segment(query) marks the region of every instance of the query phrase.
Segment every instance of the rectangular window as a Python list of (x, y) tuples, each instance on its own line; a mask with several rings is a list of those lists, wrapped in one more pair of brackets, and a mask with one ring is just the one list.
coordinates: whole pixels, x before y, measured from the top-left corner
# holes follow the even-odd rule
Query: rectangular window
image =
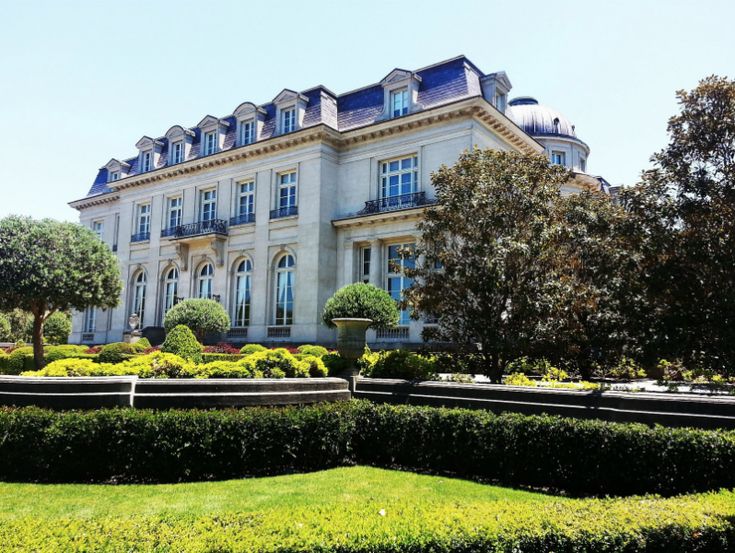
[(103, 236), (103, 230), (104, 226), (103, 221), (94, 221), (92, 224), (92, 229), (99, 239), (101, 240)]
[(252, 216), (255, 211), (255, 184), (252, 180), (247, 182), (238, 183), (238, 194), (237, 217), (245, 217)]
[(212, 131), (205, 134), (204, 143), (204, 155), (210, 155), (216, 153), (217, 149), (217, 131)]
[(278, 209), (281, 210), (292, 208), (296, 206), (297, 182), (296, 171), (279, 174), (278, 181)]
[(566, 164), (565, 156), (565, 152), (559, 151), (552, 151), (551, 158), (552, 163), (555, 164), (565, 166)]
[(96, 309), (93, 307), (89, 307), (84, 311), (83, 328), (83, 333), (94, 333), (96, 326)]
[(381, 162), (381, 198), (395, 198), (405, 195), (415, 193), (418, 188), (418, 159), (416, 155), (408, 157)]
[(391, 117), (396, 117), (408, 114), (409, 101), (408, 103), (408, 88), (402, 88), (390, 92), (390, 109)]
[(586, 159), (582, 157), (580, 157), (580, 171), (582, 172), (586, 172)]
[(177, 164), (183, 162), (183, 150), (184, 152), (183, 142), (180, 141), (172, 144), (171, 161), (172, 164)]
[(216, 190), (201, 191), (200, 221), (213, 221), (216, 217), (216, 210), (217, 212), (216, 201), (217, 195)]
[(240, 145), (246, 145), (255, 142), (255, 121), (247, 121), (241, 123)]
[(359, 261), (360, 265), (360, 280), (365, 283), (369, 283), (370, 279), (371, 256), (372, 252), (370, 247), (361, 247), (360, 250), (360, 257)]
[(141, 239), (146, 239), (142, 237), (150, 233), (150, 226), (151, 204), (140, 204), (138, 207), (137, 228), (137, 232), (141, 237)]
[(120, 174), (119, 170), (114, 172), (110, 173), (110, 181), (115, 181), (119, 180)]
[(167, 228), (170, 229), (176, 228), (182, 224), (182, 197), (168, 198), (167, 217)]
[(151, 170), (152, 166), (152, 152), (147, 151), (142, 153), (141, 164), (141, 172), (147, 172)]
[[(387, 247), (386, 252), (386, 265), (387, 269), (386, 274), (386, 289), (393, 299), (398, 303), (402, 298), (403, 289), (404, 290), (411, 286), (412, 280), (405, 275), (405, 269), (411, 269), (415, 267), (414, 243), (406, 243), (404, 244), (392, 244)], [(399, 325), (408, 325), (410, 321), (410, 311), (405, 309), (400, 311)]]
[(118, 240), (120, 224), (120, 216), (117, 212), (115, 215), (113, 233), (113, 241), (112, 250), (117, 252), (118, 246)]
[(296, 108), (289, 108), (281, 111), (281, 133), (288, 133), (294, 131), (296, 127)]

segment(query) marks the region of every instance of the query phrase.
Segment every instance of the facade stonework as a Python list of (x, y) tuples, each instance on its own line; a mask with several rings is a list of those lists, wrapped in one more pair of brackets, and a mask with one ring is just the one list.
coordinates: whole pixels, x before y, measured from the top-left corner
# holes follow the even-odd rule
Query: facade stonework
[[(94, 344), (122, 340), (131, 313), (141, 316), (141, 328), (160, 327), (167, 309), (183, 298), (212, 297), (228, 310), (234, 326), (225, 338), (235, 342), (334, 343), (335, 333), (321, 322), (322, 305), (340, 286), (357, 281), (371, 282), (397, 297), (408, 283), (400, 268), (413, 260), (397, 253), (417, 242), (416, 223), (434, 197), (430, 174), (443, 164), (452, 165), (463, 151), (475, 147), (549, 154), (542, 135), (534, 137), (515, 123), (506, 97), (511, 85), (504, 73), (484, 74), (463, 56), (415, 71), (393, 70), (382, 82), (339, 96), (320, 86), (300, 93), (284, 89), (272, 102), (259, 106), (245, 102), (226, 118), (205, 117), (196, 128), (172, 127), (161, 139), (141, 138), (138, 156), (102, 166), (88, 196), (70, 204), (79, 210), (81, 223), (96, 231), (119, 258), (124, 287), (118, 308), (74, 313), (71, 342)], [(400, 327), (378, 334), (370, 330), (368, 340), (374, 344), (420, 343), (424, 323), (404, 316)], [(570, 193), (583, 187), (600, 187), (602, 181), (576, 168), (577, 176), (564, 192)]]

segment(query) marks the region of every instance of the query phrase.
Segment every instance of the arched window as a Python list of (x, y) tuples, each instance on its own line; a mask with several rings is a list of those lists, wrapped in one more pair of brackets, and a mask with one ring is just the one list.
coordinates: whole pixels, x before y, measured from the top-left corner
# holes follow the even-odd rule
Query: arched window
[(293, 323), (294, 289), (294, 277), (295, 261), (293, 255), (287, 254), (278, 260), (275, 276), (275, 290), (276, 294), (275, 301), (275, 325), (289, 325)]
[(132, 308), (132, 313), (136, 313), (138, 315), (140, 328), (143, 328), (145, 306), (146, 288), (147, 281), (145, 273), (146, 272), (140, 271), (134, 279), (133, 299)]
[(178, 292), (178, 285), (179, 273), (177, 267), (173, 267), (165, 274), (164, 285), (164, 292), (163, 315), (174, 306)]
[(198, 289), (198, 297), (212, 299), (213, 271), (212, 263), (206, 263), (201, 269), (198, 276), (197, 291)]
[(235, 274), (235, 304), (233, 321), (235, 327), (244, 327), (249, 325), (250, 320), (251, 290), (252, 264), (251, 260), (247, 259), (240, 262), (237, 267)]

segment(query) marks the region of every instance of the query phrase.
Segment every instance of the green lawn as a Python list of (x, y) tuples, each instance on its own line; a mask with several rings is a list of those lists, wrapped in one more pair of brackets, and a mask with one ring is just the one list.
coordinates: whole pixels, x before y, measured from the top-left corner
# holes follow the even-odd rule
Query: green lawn
[(363, 467), (351, 467), (312, 473), (256, 479), (170, 485), (70, 485), (0, 484), (0, 541), (2, 551), (119, 551), (200, 552), (351, 551), (456, 551), (462, 545), (464, 551), (505, 551), (517, 545), (517, 551), (581, 551), (580, 546), (596, 547), (595, 551), (638, 551), (649, 542), (671, 544), (666, 551), (690, 551), (703, 540), (716, 540), (715, 552), (735, 549), (732, 522), (735, 518), (735, 493), (727, 491), (671, 498), (639, 497), (616, 499), (570, 499), (453, 479)]

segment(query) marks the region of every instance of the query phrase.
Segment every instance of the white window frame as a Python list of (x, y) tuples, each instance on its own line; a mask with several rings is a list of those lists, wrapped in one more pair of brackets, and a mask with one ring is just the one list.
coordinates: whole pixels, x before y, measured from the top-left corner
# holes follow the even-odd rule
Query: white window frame
[(166, 272), (164, 278), (164, 291), (162, 313), (163, 317), (175, 304), (176, 298), (178, 294), (179, 272), (177, 267), (170, 267)]
[[(212, 221), (217, 219), (217, 188), (210, 188), (212, 189), (200, 190), (199, 222)], [(211, 212), (211, 217), (205, 219), (205, 213)], [(204, 209), (208, 206), (211, 206), (211, 209)], [(212, 196), (207, 197), (208, 193)]]
[(371, 246), (362, 246), (359, 250), (359, 254), (358, 263), (359, 261), (358, 279), (364, 283), (369, 283), (370, 279), (371, 265), (373, 261), (372, 256), (372, 250)]
[(213, 295), (214, 268), (212, 263), (208, 262), (201, 266), (197, 273), (196, 283), (197, 285), (197, 297), (200, 298), (212, 299)]
[(582, 156), (580, 156), (579, 161), (580, 172), (586, 173), (586, 158)]
[[(551, 150), (551, 160), (552, 164), (563, 166), (566, 166), (566, 152), (559, 150)], [(559, 161), (556, 160), (557, 156)]]
[(151, 203), (142, 203), (138, 205), (137, 209), (136, 224), (136, 234), (150, 234), (151, 210)]
[(240, 261), (235, 270), (234, 286), (235, 286), (233, 295), (234, 301), (232, 319), (234, 328), (241, 328), (249, 326), (251, 313), (252, 285), (252, 261), (248, 258)]
[[(295, 295), (295, 275), (296, 263), (295, 258), (292, 254), (288, 253), (281, 256), (277, 261), (274, 276), (274, 303), (273, 316), (274, 326), (289, 326), (293, 324), (294, 317)], [(284, 294), (286, 298), (282, 303), (279, 299), (281, 295), (282, 285), (285, 286)], [(279, 307), (283, 304), (283, 313), (279, 318)], [(288, 258), (292, 259), (292, 264), (288, 265)], [(287, 261), (285, 265), (281, 266), (283, 261)], [(288, 298), (290, 291), (290, 302)]]
[(87, 333), (92, 333), (96, 332), (96, 307), (89, 307), (84, 310), (83, 315), (83, 327), (82, 332), (86, 334)]
[(112, 171), (114, 172), (110, 172), (110, 175), (109, 182), (113, 182), (119, 180), (120, 176), (120, 171)]
[(204, 156), (211, 155), (217, 153), (218, 149), (218, 132), (219, 131), (215, 130), (204, 132), (203, 143)]
[(184, 141), (180, 140), (172, 143), (171, 148), (171, 165), (181, 163), (184, 161)]
[(141, 153), (141, 172), (148, 172), (152, 170), (153, 166), (153, 150), (147, 150), (142, 152)]
[[(419, 191), (419, 163), (417, 154), (406, 155), (381, 161), (379, 169), (380, 179), (380, 189), (379, 191), (381, 199), (390, 198), (396, 198), (408, 194), (412, 194)], [(403, 190), (403, 175), (411, 175), (410, 182), (410, 191), (407, 192)], [(391, 182), (392, 177), (397, 177), (398, 194), (393, 194), (389, 193), (392, 187)], [(391, 164), (398, 163), (396, 170), (391, 168)], [(410, 162), (410, 166), (404, 168), (405, 162)]]
[[(405, 269), (407, 265), (406, 260), (411, 258), (413, 267), (416, 263), (415, 250), (415, 242), (400, 242), (385, 244), (385, 250), (384, 259), (385, 265), (384, 288), (391, 296), (395, 301), (401, 301), (403, 290), (407, 289), (411, 284), (411, 279), (405, 275)], [(408, 256), (399, 254), (399, 264), (397, 268), (391, 260), (397, 258), (391, 258), (391, 248), (404, 249), (411, 249), (415, 254)], [(410, 310), (400, 310), (399, 326), (406, 326), (410, 324)], [(394, 294), (393, 283), (396, 279), (398, 284), (398, 292), (397, 296)]]
[[(248, 179), (237, 183), (236, 206), (236, 216), (241, 217), (247, 215), (255, 215), (255, 183), (254, 179)], [(242, 209), (244, 205), (247, 209)]]
[[(183, 200), (182, 196), (167, 197), (166, 224), (166, 229), (173, 229), (182, 224), (183, 208)], [(172, 224), (172, 218), (175, 213), (177, 213), (175, 224)]]
[[(279, 172), (277, 175), (277, 190), (276, 205), (278, 210), (288, 209), (298, 206), (298, 176), (296, 170), (289, 170), (287, 171)], [(285, 196), (282, 195), (282, 191), (288, 191)], [(284, 204), (282, 201), (283, 198), (287, 198)]]
[(104, 221), (102, 220), (96, 220), (92, 221), (91, 229), (97, 236), (101, 241), (103, 239), (104, 229)]
[(289, 133), (297, 130), (297, 106), (293, 105), (280, 109), (280, 129), (282, 134)]
[(240, 126), (240, 145), (248, 145), (256, 142), (256, 134), (257, 124), (255, 118), (241, 121)]
[(144, 271), (140, 271), (136, 275), (134, 279), (133, 291), (132, 312), (138, 314), (141, 328), (143, 327), (145, 310), (147, 279), (146, 275)]
[(410, 95), (409, 86), (396, 88), (389, 91), (389, 110), (390, 118), (394, 118), (409, 114), (410, 109)]

